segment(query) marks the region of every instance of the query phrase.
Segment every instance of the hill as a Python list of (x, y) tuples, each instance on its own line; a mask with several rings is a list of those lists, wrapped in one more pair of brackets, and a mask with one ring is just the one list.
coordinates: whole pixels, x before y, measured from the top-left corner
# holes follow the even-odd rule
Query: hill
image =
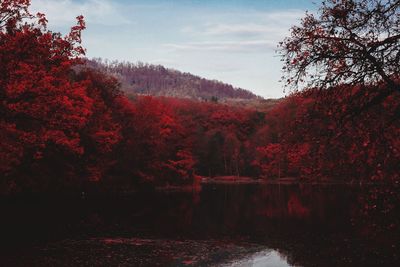
[(121, 84), (122, 90), (128, 94), (135, 94), (187, 98), (195, 100), (218, 101), (224, 101), (232, 99), (239, 100), (261, 100), (262, 98), (245, 89), (240, 88), (236, 88), (231, 85), (214, 80), (209, 80), (201, 77), (171, 69), (166, 68), (160, 65), (154, 65), (141, 63), (133, 64), (135, 63), (112, 61), (114, 62), (104, 61), (98, 58), (86, 61), (88, 66), (102, 71), (117, 77)]

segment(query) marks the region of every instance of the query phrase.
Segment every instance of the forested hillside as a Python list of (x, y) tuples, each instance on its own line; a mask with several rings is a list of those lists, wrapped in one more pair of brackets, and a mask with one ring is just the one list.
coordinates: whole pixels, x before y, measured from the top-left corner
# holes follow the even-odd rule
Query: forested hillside
[(121, 82), (121, 88), (124, 92), (144, 95), (163, 96), (186, 98), (196, 100), (217, 101), (231, 99), (257, 100), (255, 99), (262, 99), (246, 89), (235, 88), (231, 85), (214, 80), (208, 80), (188, 73), (184, 73), (176, 70), (166, 68), (160, 65), (153, 65), (141, 63), (134, 64), (134, 63), (102, 60), (97, 58), (87, 61), (86, 65), (92, 68), (97, 69), (114, 76)]
[(157, 84), (159, 88), (189, 88), (196, 81), (200, 82), (197, 89), (208, 90), (208, 96), (255, 98), (251, 93), (187, 74), (171, 71), (159, 66), (138, 66), (126, 63), (102, 64), (92, 61), (91, 65), (98, 64), (97, 70), (83, 63), (80, 33), (86, 27), (82, 16), (78, 17), (77, 24), (65, 38), (46, 30), (46, 20), (42, 14), (37, 14), (37, 23), (28, 24), (9, 22), (0, 35), (1, 84), (0, 121), (0, 169), (2, 176), (0, 191), (5, 192), (58, 189), (67, 187), (78, 188), (89, 181), (130, 188), (139, 185), (186, 184), (201, 176), (247, 176), (269, 180), (284, 177), (295, 177), (299, 180), (348, 182), (357, 181), (399, 181), (400, 144), (399, 93), (395, 91), (381, 101), (372, 104), (372, 100), (389, 89), (383, 82), (364, 86), (341, 85), (324, 90), (309, 89), (275, 102), (263, 102), (258, 106), (245, 107), (189, 99), (147, 96), (124, 93), (117, 79), (112, 74), (120, 74), (136, 86)]

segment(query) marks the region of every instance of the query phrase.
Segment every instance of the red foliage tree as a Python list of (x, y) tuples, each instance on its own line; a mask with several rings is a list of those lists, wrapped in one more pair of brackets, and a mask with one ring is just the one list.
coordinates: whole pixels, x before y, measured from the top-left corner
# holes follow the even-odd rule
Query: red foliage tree
[[(86, 94), (86, 81), (75, 82), (70, 79), (71, 66), (77, 63), (79, 55), (83, 53), (80, 43), (80, 35), (85, 26), (82, 15), (78, 17), (78, 23), (66, 37), (45, 30), (46, 20), (43, 14), (37, 14), (38, 19), (30, 24), (23, 23), (22, 19), (27, 18), (34, 19), (27, 10), (30, 1), (2, 1), (0, 9), (0, 62), (1, 112), (2, 135), (13, 136), (10, 140), (18, 153), (14, 152), (9, 154), (17, 156), (8, 162), (7, 166), (3, 166), (2, 170), (10, 170), (12, 165), (19, 164), (20, 169), (27, 168), (37, 161), (42, 159), (49, 150), (60, 149), (73, 154), (82, 154), (83, 150), (80, 141), (78, 132), (84, 126), (92, 112), (91, 107), (93, 102)], [(9, 150), (10, 144), (4, 143), (1, 150), (3, 155)]]
[[(97, 164), (95, 168), (88, 158), (99, 160), (103, 154), (108, 153), (113, 145), (119, 140), (119, 126), (112, 119), (113, 98), (107, 91), (116, 90), (116, 82), (90, 72), (76, 76), (74, 67), (80, 64), (84, 50), (81, 46), (81, 33), (86, 27), (82, 16), (77, 16), (77, 23), (66, 36), (46, 30), (47, 22), (45, 15), (38, 12), (36, 18), (28, 12), (30, 1), (15, 0), (0, 2), (0, 100), (0, 136), (4, 137), (0, 147), (0, 170), (5, 176), (21, 177), (5, 183), (14, 184), (18, 179), (26, 187), (38, 187), (51, 185), (56, 187), (82, 176), (82, 168), (94, 173), (99, 173), (99, 167), (105, 164)], [(97, 179), (95, 175), (87, 174), (92, 179)], [(69, 177), (62, 181), (60, 177)], [(96, 153), (97, 157), (92, 156)]]

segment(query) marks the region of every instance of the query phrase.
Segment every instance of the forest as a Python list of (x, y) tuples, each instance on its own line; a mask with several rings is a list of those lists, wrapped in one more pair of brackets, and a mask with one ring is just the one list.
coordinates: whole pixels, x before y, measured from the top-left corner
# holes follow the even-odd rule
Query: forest
[(381, 183), (398, 183), (400, 178), (400, 119), (399, 91), (395, 91), (380, 102), (372, 103), (374, 99), (387, 89), (385, 83), (380, 81), (367, 85), (336, 85), (324, 91), (313, 88), (293, 93), (269, 107), (240, 107), (219, 103), (169, 97), (157, 97), (123, 93), (117, 78), (106, 71), (95, 68), (84, 57), (85, 51), (81, 45), (81, 33), (86, 27), (82, 16), (77, 17), (77, 23), (66, 36), (48, 30), (46, 16), (40, 13), (35, 16), (28, 12), (29, 1), (12, 0), (1, 3), (0, 38), (0, 114), (0, 134), (2, 142), (0, 148), (1, 194), (21, 192), (79, 189), (91, 183), (103, 184), (107, 188), (137, 188), (141, 186), (170, 185), (187, 185), (202, 177), (242, 176), (269, 181), (290, 177), (300, 182)]

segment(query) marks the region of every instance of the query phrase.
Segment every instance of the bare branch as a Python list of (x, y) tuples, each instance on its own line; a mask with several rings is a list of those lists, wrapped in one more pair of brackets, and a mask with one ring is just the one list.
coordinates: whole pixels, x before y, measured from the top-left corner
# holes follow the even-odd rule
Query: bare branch
[(318, 16), (307, 13), (302, 20), (301, 25), (292, 27), (291, 36), (287, 38), (280, 44), (282, 60), (285, 64), (284, 69), (285, 74), (284, 79), (286, 86), (295, 91), (302, 89), (302, 86), (311, 87), (317, 87), (322, 89), (344, 83), (353, 84), (357, 83), (372, 84), (382, 81), (386, 83), (388, 87), (400, 91), (400, 87), (397, 81), (400, 71), (400, 24), (399, 20), (400, 6), (400, 0), (327, 0), (322, 2)]

